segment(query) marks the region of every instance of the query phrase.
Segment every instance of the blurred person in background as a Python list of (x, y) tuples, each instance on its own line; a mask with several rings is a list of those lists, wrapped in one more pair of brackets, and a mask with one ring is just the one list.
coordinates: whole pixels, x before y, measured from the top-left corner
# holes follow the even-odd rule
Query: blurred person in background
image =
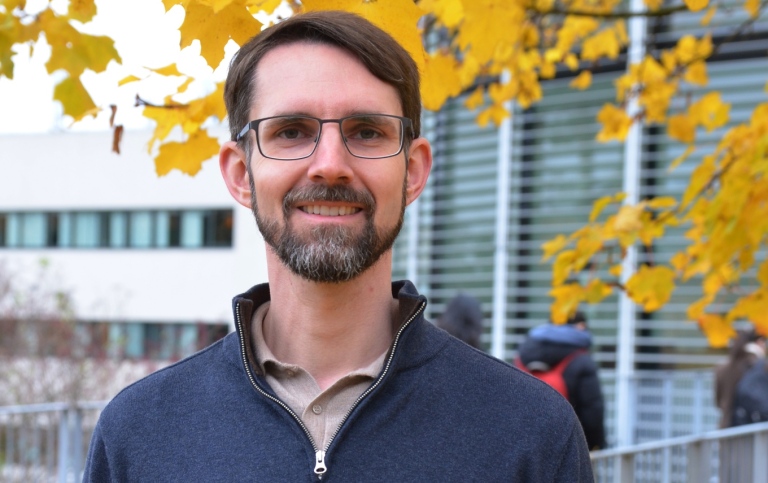
[(590, 450), (597, 450), (607, 448), (604, 425), (604, 401), (598, 376), (598, 368), (589, 352), (592, 342), (585, 315), (581, 312), (577, 312), (565, 324), (557, 325), (552, 323), (532, 328), (526, 339), (520, 346), (516, 366), (548, 382), (570, 402), (580, 421)]
[(734, 426), (733, 420), (734, 412), (734, 399), (737, 386), (749, 369), (759, 360), (765, 358), (765, 338), (757, 333), (754, 329), (738, 331), (731, 345), (727, 361), (715, 367), (715, 402), (721, 413), (719, 424), (720, 429)]
[(467, 294), (459, 293), (448, 303), (443, 314), (435, 321), (435, 325), (462, 341), (475, 348), (481, 349), (480, 339), (483, 331), (483, 315), (481, 305), (479, 301), (473, 297)]

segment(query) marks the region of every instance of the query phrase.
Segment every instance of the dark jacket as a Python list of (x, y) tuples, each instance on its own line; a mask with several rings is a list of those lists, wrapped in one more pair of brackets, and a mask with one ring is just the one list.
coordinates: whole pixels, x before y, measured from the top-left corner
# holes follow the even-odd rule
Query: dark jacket
[(732, 426), (738, 426), (755, 423), (768, 421), (768, 362), (764, 359), (760, 359), (749, 368), (738, 383), (735, 392), (733, 399), (732, 420)]
[(563, 373), (570, 401), (582, 425), (590, 450), (606, 448), (604, 424), (604, 403), (597, 371), (598, 369), (588, 352), (591, 345), (591, 335), (585, 330), (581, 330), (571, 325), (556, 325), (548, 324), (531, 330), (528, 336), (519, 349), (519, 356), (523, 364), (530, 368), (554, 367), (562, 360), (578, 350), (584, 352), (574, 357)]
[(196, 354), (131, 385), (116, 396), (102, 412), (92, 438), (84, 478), (86, 482), (252, 481), (267, 482), (317, 482), (316, 459), (321, 459), (327, 469), (321, 481), (374, 481), (593, 482), (592, 472), (584, 435), (572, 409), (554, 390), (534, 378), (455, 339), (423, 319), (426, 301), (409, 282), (393, 283), (393, 295), (400, 300), (399, 315), (405, 323), (395, 339), (381, 374), (353, 408), (322, 456), (296, 416), (276, 397), (253, 361), (249, 327), (253, 310), (269, 298), (269, 286), (259, 285), (234, 300), (237, 331)]
[(721, 416), (719, 424), (720, 429), (735, 426), (733, 421), (734, 407), (734, 399), (737, 387), (742, 378), (758, 359), (758, 354), (749, 351), (750, 344), (755, 336), (752, 331), (739, 331), (730, 348), (728, 360), (723, 364), (716, 366), (715, 371), (715, 402), (720, 411)]

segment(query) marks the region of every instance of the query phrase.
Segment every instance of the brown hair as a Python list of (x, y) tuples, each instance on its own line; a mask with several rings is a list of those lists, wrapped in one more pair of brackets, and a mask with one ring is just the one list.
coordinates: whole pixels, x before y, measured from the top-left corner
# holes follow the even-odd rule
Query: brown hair
[[(300, 14), (289, 18), (259, 33), (242, 46), (231, 62), (224, 90), (224, 97), (229, 119), (231, 139), (236, 140), (237, 133), (250, 121), (248, 117), (251, 105), (256, 96), (255, 83), (257, 65), (266, 53), (279, 46), (297, 42), (321, 43), (339, 47), (351, 53), (376, 77), (395, 88), (400, 98), (404, 116), (412, 120), (412, 132), (405, 130), (404, 139), (406, 148), (412, 139), (420, 135), (421, 104), (419, 86), (419, 77), (417, 65), (405, 49), (390, 35), (358, 15), (340, 11), (319, 11)], [(250, 152), (250, 137), (244, 137), (245, 150)]]

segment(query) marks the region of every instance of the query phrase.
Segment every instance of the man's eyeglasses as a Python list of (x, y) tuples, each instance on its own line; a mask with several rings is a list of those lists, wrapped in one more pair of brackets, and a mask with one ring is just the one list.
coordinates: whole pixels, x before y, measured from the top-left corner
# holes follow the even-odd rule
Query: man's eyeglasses
[(269, 117), (251, 121), (238, 133), (236, 140), (240, 141), (251, 129), (255, 130), (258, 149), (262, 156), (277, 160), (297, 160), (309, 157), (314, 153), (320, 138), (323, 125), (327, 123), (338, 123), (344, 144), (349, 153), (358, 158), (375, 159), (391, 157), (399, 154), (403, 148), (405, 129), (411, 129), (411, 119), (404, 117), (382, 114), (361, 114), (337, 119), (321, 119), (309, 116), (291, 115)]

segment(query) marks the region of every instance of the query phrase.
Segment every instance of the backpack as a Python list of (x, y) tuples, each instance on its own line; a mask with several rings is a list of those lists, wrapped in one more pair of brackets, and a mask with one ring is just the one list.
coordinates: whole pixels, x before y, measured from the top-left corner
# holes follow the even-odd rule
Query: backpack
[(565, 370), (576, 357), (584, 353), (584, 350), (576, 350), (564, 358), (556, 365), (548, 371), (531, 370), (523, 364), (519, 354), (515, 360), (515, 365), (523, 371), (536, 377), (549, 385), (559, 392), (564, 397), (568, 400), (569, 396), (567, 386), (563, 376)]

